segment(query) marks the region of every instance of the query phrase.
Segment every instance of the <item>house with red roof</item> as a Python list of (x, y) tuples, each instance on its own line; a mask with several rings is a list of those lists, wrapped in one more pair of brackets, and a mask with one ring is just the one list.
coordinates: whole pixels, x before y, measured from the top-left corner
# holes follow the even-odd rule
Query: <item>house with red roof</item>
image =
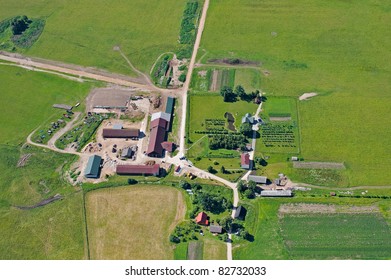
[(204, 212), (200, 212), (197, 216), (195, 220), (197, 224), (201, 225), (205, 225), (205, 226), (209, 225), (209, 222), (207, 214)]
[(252, 161), (250, 159), (250, 155), (248, 153), (244, 153), (242, 154), (241, 155), (241, 168), (249, 170), (252, 169)]

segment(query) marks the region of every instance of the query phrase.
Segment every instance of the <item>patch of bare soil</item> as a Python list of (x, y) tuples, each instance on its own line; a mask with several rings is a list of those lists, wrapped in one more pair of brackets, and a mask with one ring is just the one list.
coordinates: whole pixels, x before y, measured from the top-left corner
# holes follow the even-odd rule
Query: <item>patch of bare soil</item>
[(59, 200), (63, 198), (64, 197), (56, 193), (56, 195), (47, 199), (43, 200), (40, 202), (34, 205), (30, 206), (14, 206), (17, 208), (23, 210), (28, 210), (43, 206), (44, 206), (55, 201)]
[(290, 121), (291, 119), (291, 117), (270, 117), (270, 120), (273, 121)]
[(372, 213), (379, 212), (378, 207), (374, 206), (359, 206), (339, 205), (317, 204), (297, 203), (292, 204), (284, 204), (280, 206), (279, 211), (279, 215), (290, 214), (294, 214), (317, 213), (324, 214), (343, 213), (353, 214), (362, 213)]
[(201, 77), (206, 77), (207, 73), (207, 71), (205, 70), (201, 70), (203, 71), (198, 71), (198, 75)]
[(218, 89), (218, 79), (219, 71), (217, 70), (213, 70), (212, 75), (212, 82), (210, 86), (210, 91), (217, 91)]
[(211, 63), (217, 64), (236, 65), (243, 65), (256, 66), (260, 66), (261, 64), (260, 62), (245, 60), (244, 60), (237, 58), (226, 58), (222, 59), (209, 59), (208, 62)]
[(309, 99), (310, 98), (318, 95), (317, 93), (313, 92), (309, 93), (306, 93), (302, 94), (299, 98), (300, 101)]
[(28, 159), (33, 155), (31, 154), (24, 154), (26, 155), (22, 155), (18, 161), (17, 166), (18, 167), (22, 167), (26, 165), (28, 161)]
[(270, 71), (266, 70), (262, 70), (262, 73), (266, 76), (270, 76), (271, 72), (270, 74)]

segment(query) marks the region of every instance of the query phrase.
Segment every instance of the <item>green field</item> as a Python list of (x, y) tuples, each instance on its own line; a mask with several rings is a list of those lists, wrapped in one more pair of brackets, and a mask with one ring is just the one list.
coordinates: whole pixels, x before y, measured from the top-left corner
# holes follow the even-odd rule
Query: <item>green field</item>
[(166, 1), (120, 0), (108, 2), (103, 0), (71, 1), (64, 2), (59, 0), (52, 1), (48, 3), (36, 0), (30, 1), (19, 1), (3, 0), (0, 15), (0, 21), (13, 16), (26, 14), (30, 18), (46, 18), (46, 26), (40, 38), (26, 53), (28, 55), (68, 62), (79, 65), (92, 66), (126, 74), (134, 74), (120, 53), (112, 50), (114, 46), (119, 46), (133, 64), (144, 72), (148, 73), (154, 62), (161, 53), (168, 51), (175, 51), (178, 46), (177, 42), (179, 34), (181, 20), (185, 1), (166, 0)]
[(201, 45), (206, 54), (202, 59), (202, 63), (207, 63), (209, 59), (236, 58), (260, 62), (262, 75), (260, 86), (269, 96), (291, 96), (295, 98), (306, 92), (315, 92), (320, 95), (298, 103), (299, 122), (301, 137), (301, 156), (307, 160), (344, 162), (348, 169), (348, 180), (351, 185), (389, 185), (387, 171), (391, 169), (391, 159), (387, 156), (387, 149), (391, 144), (390, 139), (391, 127), (387, 109), (391, 104), (391, 84), (389, 80), (391, 53), (391, 33), (387, 23), (391, 21), (390, 3), (373, 0), (363, 1), (355, 1), (354, 5), (348, 1), (319, 1), (301, 0), (295, 1), (281, 0), (251, 1), (217, 0), (211, 2)]
[[(390, 211), (391, 207), (389, 200), (373, 199), (363, 199), (312, 197), (300, 197), (289, 199), (261, 199), (247, 203), (248, 213), (246, 217), (245, 226), (254, 237), (254, 242), (240, 243), (234, 247), (234, 259), (358, 259), (389, 259), (391, 255)], [(321, 213), (296, 213), (282, 214), (278, 211), (283, 203), (329, 204), (342, 207), (348, 206), (353, 207), (361, 206), (366, 207), (378, 207), (380, 213), (357, 213), (349, 214), (339, 213), (335, 214)]]
[[(0, 243), (0, 259), (82, 259), (86, 257), (84, 250), (84, 230), (82, 205), (82, 193), (77, 193), (60, 175), (75, 158), (74, 156), (58, 154), (41, 149), (31, 147), (22, 149), (14, 146), (0, 145), (0, 166), (2, 171), (0, 175), (0, 233), (2, 237)], [(63, 201), (57, 201), (45, 206), (29, 210), (20, 210), (14, 206), (32, 206), (44, 199), (51, 197), (59, 193), (64, 196)], [(17, 163), (21, 155), (32, 154), (25, 166), (17, 168)]]
[(235, 72), (235, 86), (240, 85), (244, 87), (247, 92), (258, 90), (260, 90), (260, 74), (259, 70), (255, 69), (238, 68)]
[(391, 256), (391, 232), (389, 227), (383, 217), (379, 214), (287, 214), (281, 220), (281, 230), (285, 245), (291, 258), (296, 259), (389, 259)]
[(13, 145), (23, 143), (29, 134), (40, 125), (46, 121), (58, 119), (64, 111), (59, 109), (51, 108), (54, 103), (63, 103), (72, 105), (83, 100), (93, 84), (87, 83), (80, 83), (71, 81), (48, 74), (33, 72), (10, 66), (0, 65), (0, 80), (5, 82), (0, 82), (0, 89), (3, 102), (0, 105), (0, 117), (3, 122), (1, 129), (0, 142)]

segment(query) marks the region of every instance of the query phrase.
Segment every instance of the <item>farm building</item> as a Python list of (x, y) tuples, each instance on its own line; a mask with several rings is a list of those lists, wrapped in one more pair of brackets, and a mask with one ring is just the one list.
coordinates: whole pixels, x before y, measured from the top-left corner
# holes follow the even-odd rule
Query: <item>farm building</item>
[(160, 174), (160, 166), (159, 164), (155, 164), (153, 165), (117, 165), (116, 169), (116, 173), (119, 175), (134, 175), (153, 176), (159, 176)]
[(68, 111), (73, 109), (73, 106), (62, 104), (53, 104), (53, 108), (62, 109), (63, 109)]
[(241, 154), (241, 168), (246, 169), (251, 169), (252, 167), (252, 161), (250, 159), (250, 155), (248, 153), (245, 153)]
[(252, 114), (246, 113), (244, 117), (242, 119), (242, 124), (246, 123), (253, 124), (254, 124), (255, 120), (253, 119), (255, 118), (250, 115)]
[(172, 116), (174, 112), (175, 98), (171, 97), (168, 97), (167, 100), (165, 113), (170, 114)]
[(158, 112), (153, 114), (152, 114), (151, 118), (151, 122), (155, 120), (160, 118), (166, 120), (168, 122), (172, 121), (171, 120), (171, 114), (170, 114), (163, 112)]
[(253, 181), (259, 184), (266, 184), (267, 182), (267, 177), (265, 176), (259, 176), (253, 175), (249, 175), (247, 181)]
[(209, 229), (211, 233), (221, 234), (223, 230), (224, 229), (220, 226), (216, 225), (211, 225)]
[(164, 150), (166, 150), (168, 152), (172, 152), (174, 151), (176, 147), (174, 143), (172, 142), (162, 142), (162, 144), (161, 144)]
[(134, 152), (133, 151), (130, 147), (127, 147), (123, 149), (121, 153), (121, 157), (124, 158), (130, 158), (132, 157)]
[(245, 217), (247, 213), (247, 211), (243, 206), (239, 206), (236, 210), (234, 218), (237, 219), (241, 220), (245, 220)]
[(165, 128), (166, 131), (170, 130), (169, 129), (169, 121), (168, 123), (165, 119), (159, 118), (157, 119), (156, 119), (152, 121), (151, 120), (150, 127), (151, 131), (154, 128), (158, 126)]
[(292, 197), (292, 193), (291, 190), (263, 190), (260, 195), (264, 197)]
[(159, 126), (155, 126), (155, 127), (151, 129), (150, 138), (147, 151), (147, 155), (151, 157), (162, 157), (163, 155), (163, 150), (164, 150), (161, 144), (165, 141), (166, 133), (166, 129), (163, 127)]
[(298, 157), (292, 156), (291, 159), (291, 161), (297, 161), (300, 159)]
[(139, 138), (140, 130), (138, 129), (103, 129), (103, 138), (128, 138), (136, 140)]
[(100, 167), (102, 159), (101, 157), (97, 155), (90, 156), (85, 170), (85, 177), (88, 178), (99, 178), (100, 174)]
[(207, 214), (204, 212), (200, 212), (197, 216), (195, 220), (197, 224), (202, 225), (206, 225), (206, 227), (209, 223)]

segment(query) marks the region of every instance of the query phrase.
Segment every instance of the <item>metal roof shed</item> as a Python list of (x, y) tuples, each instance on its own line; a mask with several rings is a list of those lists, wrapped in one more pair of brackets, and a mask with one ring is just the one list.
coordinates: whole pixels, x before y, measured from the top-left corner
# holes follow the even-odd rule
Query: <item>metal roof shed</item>
[(101, 157), (97, 155), (94, 155), (89, 158), (86, 169), (85, 170), (85, 177), (88, 178), (99, 178), (100, 174), (100, 166), (102, 159)]
[(173, 114), (174, 110), (175, 98), (172, 97), (168, 97), (167, 100), (166, 108), (165, 112), (171, 115)]

